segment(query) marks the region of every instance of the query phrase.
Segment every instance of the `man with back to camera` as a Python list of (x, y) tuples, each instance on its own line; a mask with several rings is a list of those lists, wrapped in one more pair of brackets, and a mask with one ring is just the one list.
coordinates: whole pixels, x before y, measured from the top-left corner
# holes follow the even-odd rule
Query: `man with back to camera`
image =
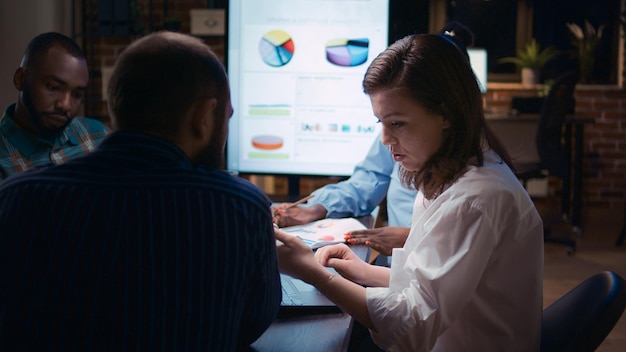
[(14, 73), (13, 84), (19, 92), (17, 101), (6, 108), (3, 117), (0, 121), (0, 179), (4, 179), (12, 175), (40, 165), (51, 164), (59, 164), (71, 158), (93, 150), (105, 136), (107, 131), (106, 127), (98, 120), (76, 116), (85, 96), (89, 75), (85, 57), (79, 46), (70, 38), (60, 33), (49, 32), (35, 36), (27, 46), (20, 65)]
[(231, 351), (249, 346), (266, 330), (278, 313), (281, 291), (269, 199), (256, 187), (221, 170), (229, 118), (232, 114), (228, 79), (222, 64), (212, 50), (199, 39), (179, 33), (159, 32), (142, 37), (124, 50), (115, 64), (109, 84), (109, 110), (114, 131), (92, 152), (62, 164), (28, 171), (5, 180), (0, 186), (0, 301), (0, 351), (17, 344), (28, 350), (45, 350), (50, 346), (64, 350), (134, 350), (157, 351), (200, 350)]

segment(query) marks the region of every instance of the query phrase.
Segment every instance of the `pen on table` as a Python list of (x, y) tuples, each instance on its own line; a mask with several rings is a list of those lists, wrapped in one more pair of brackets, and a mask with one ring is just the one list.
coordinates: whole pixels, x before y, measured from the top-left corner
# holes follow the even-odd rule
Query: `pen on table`
[[(285, 209), (293, 208), (294, 207), (305, 202), (310, 199), (314, 197), (315, 196), (311, 194), (307, 196), (288, 205), (282, 208), (275, 209), (272, 215), (274, 218), (285, 212)], [(275, 226), (279, 226), (275, 223), (274, 224)]]
[(309, 195), (299, 200), (284, 207), (279, 208), (275, 210), (273, 215), (276, 216), (280, 216), (280, 213), (282, 213), (287, 209), (294, 207), (305, 202), (314, 197), (314, 195)]
[(309, 195), (305, 197), (281, 209), (286, 209), (294, 207), (305, 202), (314, 197), (314, 195)]

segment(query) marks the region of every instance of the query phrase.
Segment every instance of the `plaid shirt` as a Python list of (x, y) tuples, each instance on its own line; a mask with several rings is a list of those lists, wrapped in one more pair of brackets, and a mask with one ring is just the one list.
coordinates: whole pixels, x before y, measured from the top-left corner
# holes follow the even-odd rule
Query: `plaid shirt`
[(72, 158), (93, 150), (107, 134), (108, 130), (99, 120), (81, 117), (74, 118), (62, 133), (52, 141), (43, 139), (17, 126), (11, 118), (15, 108), (15, 104), (11, 104), (5, 111), (4, 115), (0, 121), (0, 179), (4, 179), (12, 175), (41, 165), (60, 164)]

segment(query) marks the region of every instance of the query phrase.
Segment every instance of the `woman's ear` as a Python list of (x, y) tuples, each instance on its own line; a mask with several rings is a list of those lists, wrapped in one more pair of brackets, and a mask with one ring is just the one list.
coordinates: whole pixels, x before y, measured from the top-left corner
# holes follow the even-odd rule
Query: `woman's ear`
[(24, 86), (25, 76), (25, 69), (21, 67), (19, 67), (15, 72), (13, 78), (13, 82), (14, 86), (18, 91), (22, 91)]

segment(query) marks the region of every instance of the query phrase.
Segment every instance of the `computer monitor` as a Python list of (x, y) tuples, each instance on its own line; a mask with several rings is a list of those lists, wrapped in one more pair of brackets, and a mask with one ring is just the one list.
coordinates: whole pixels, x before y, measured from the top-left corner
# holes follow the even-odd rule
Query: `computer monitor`
[(470, 63), (478, 80), (481, 91), (484, 94), (487, 90), (487, 74), (488, 70), (487, 63), (487, 53), (486, 49), (482, 48), (470, 48), (467, 50), (470, 58)]
[(231, 96), (234, 112), (230, 121), (227, 145), (227, 170), (236, 173), (302, 175), (346, 176), (351, 174), (356, 163), (363, 159), (381, 127), (372, 111), (370, 100), (363, 92), (362, 82), (365, 71), (373, 59), (388, 46), (389, 18), (389, 0), (229, 0), (226, 65), (231, 84)]

